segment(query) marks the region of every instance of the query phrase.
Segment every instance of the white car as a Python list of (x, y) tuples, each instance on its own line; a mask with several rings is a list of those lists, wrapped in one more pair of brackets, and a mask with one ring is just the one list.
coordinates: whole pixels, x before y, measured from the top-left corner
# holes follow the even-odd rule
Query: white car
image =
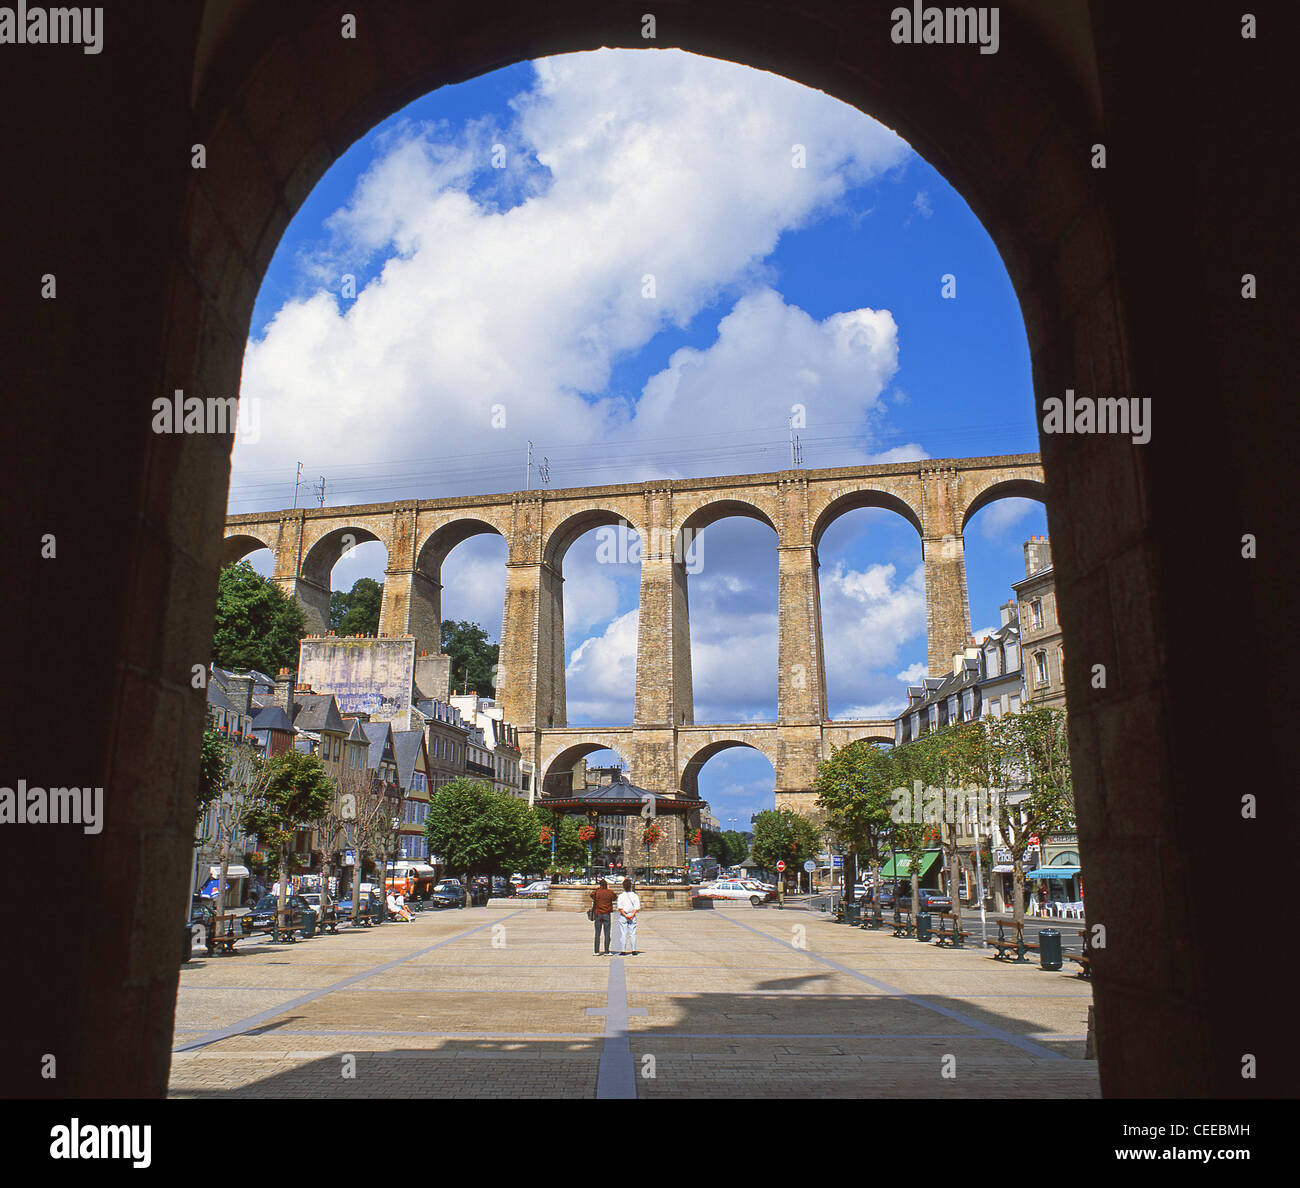
[(716, 900), (747, 900), (754, 906), (759, 906), (766, 901), (767, 895), (755, 884), (748, 885), (738, 880), (720, 880), (711, 886), (701, 886), (697, 896), (701, 899)]
[(520, 888), (517, 893), (520, 896), (544, 896), (549, 894), (550, 883), (546, 881), (536, 881)]

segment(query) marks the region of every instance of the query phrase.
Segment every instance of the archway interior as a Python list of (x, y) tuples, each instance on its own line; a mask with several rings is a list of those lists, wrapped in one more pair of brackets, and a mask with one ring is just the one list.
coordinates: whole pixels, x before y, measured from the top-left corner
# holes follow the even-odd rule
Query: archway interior
[(817, 549), (828, 706), (831, 719), (865, 720), (893, 717), (906, 703), (906, 686), (925, 676), (927, 655), (924, 571), (919, 533), (909, 508), (906, 515), (891, 500), (880, 506), (878, 501), (852, 498), (841, 503), (820, 525)]
[(629, 765), (621, 753), (599, 742), (583, 742), (566, 748), (550, 762), (543, 777), (542, 795), (555, 796), (581, 792), (584, 786), (608, 783), (617, 777), (615, 772), (621, 772), (631, 780), (635, 780), (635, 773), (629, 770)]
[(606, 725), (632, 722), (637, 664), (642, 539), (636, 529), (614, 513), (598, 511), (576, 517), (555, 532), (547, 551), (548, 563), (564, 577), (561, 588), (566, 722), (571, 725)]
[(769, 757), (750, 744), (724, 740), (702, 748), (684, 766), (681, 788), (683, 793), (706, 801), (722, 832), (733, 830), (744, 834), (752, 831), (751, 818), (775, 807), (775, 770)]
[(680, 542), (686, 570), (690, 634), (690, 657), (694, 724), (774, 721), (777, 715), (778, 651), (778, 566), (776, 529), (759, 513), (745, 505), (722, 502), (689, 519)]

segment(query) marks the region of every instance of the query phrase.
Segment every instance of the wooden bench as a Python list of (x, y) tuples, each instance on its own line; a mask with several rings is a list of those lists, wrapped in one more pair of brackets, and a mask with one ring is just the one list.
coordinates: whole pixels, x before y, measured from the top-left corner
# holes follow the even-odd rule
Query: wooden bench
[[(941, 923), (934, 931), (940, 947), (963, 947), (963, 940), (973, 934), (968, 931), (958, 929), (955, 913), (945, 912), (937, 913)], [(946, 928), (942, 923), (945, 919), (950, 922)]]
[[(248, 931), (242, 927), (242, 917), (226, 915), (215, 917), (206, 939), (207, 954), (211, 956), (218, 952), (228, 955), (233, 952), (236, 942), (247, 937)], [(241, 920), (241, 925), (238, 931), (234, 930), (236, 920)]]
[(913, 924), (911, 914), (895, 911), (892, 925), (894, 937), (911, 937), (913, 933)]
[[(1030, 951), (1039, 952), (1039, 944), (1026, 942), (1023, 935), (1023, 923), (1018, 924), (1013, 920), (1004, 920), (999, 918), (994, 921), (998, 926), (998, 937), (988, 942), (995, 950), (995, 960), (1009, 959), (1008, 954), (1014, 952), (1014, 963), (1027, 963), (1025, 954)], [(1006, 934), (1006, 929), (1012, 929), (1012, 934), (1009, 938)]]
[(1083, 950), (1081, 954), (1066, 953), (1065, 956), (1076, 963), (1081, 967), (1076, 976), (1083, 978), (1091, 978), (1091, 955), (1088, 943), (1088, 935), (1086, 930), (1079, 930), (1078, 934), (1082, 940)]

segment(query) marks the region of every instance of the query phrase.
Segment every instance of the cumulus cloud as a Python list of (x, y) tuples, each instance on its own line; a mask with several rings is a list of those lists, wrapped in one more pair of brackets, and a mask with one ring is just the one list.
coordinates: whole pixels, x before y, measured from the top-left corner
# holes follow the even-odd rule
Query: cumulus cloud
[[(896, 135), (844, 104), (773, 75), (674, 51), (603, 51), (539, 61), (534, 86), (514, 100), (503, 128), (486, 119), (459, 127), (416, 125), (392, 129), (346, 205), (328, 221), (329, 239), (303, 266), (314, 287), (284, 304), (245, 353), (243, 398), (258, 401), (261, 441), (236, 441), (233, 495), (253, 496), (260, 475), (287, 473), (305, 455), (331, 475), (331, 502), (382, 498), (399, 478), (374, 472), (394, 459), (456, 458), (421, 477), (422, 494), (517, 487), (515, 454), (528, 438), (562, 440), (574, 448), (567, 471), (557, 459), (555, 482), (582, 485), (583, 448), (617, 436), (636, 445), (688, 414), (695, 429), (733, 430), (766, 417), (780, 431), (795, 400), (826, 420), (851, 420), (873, 408), (897, 366), (896, 326), (888, 310), (858, 309), (815, 320), (773, 292), (763, 264), (781, 236), (833, 211), (845, 192), (906, 161), (910, 150)], [(726, 311), (711, 348), (678, 352), (638, 395), (608, 391), (612, 368), (668, 327), (683, 327), (718, 301)], [(717, 464), (660, 457), (657, 473), (706, 473)], [(362, 278), (355, 301), (341, 297), (338, 279), (347, 272)], [(507, 145), (507, 169), (491, 169), (492, 144)], [(790, 167), (795, 142), (807, 149), (807, 168)]]
[(983, 508), (974, 517), (979, 534), (987, 539), (996, 539), (1006, 536), (1008, 532), (1033, 512), (1041, 508), (1041, 504), (1034, 500), (1016, 497), (997, 499)]

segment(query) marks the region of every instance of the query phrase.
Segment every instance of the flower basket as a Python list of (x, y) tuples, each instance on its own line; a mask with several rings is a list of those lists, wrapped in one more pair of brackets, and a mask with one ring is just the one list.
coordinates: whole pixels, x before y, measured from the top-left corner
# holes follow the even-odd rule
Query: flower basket
[(644, 841), (648, 846), (652, 846), (658, 843), (662, 835), (661, 827), (654, 823), (647, 825), (644, 831)]
[(691, 835), (690, 844), (698, 846), (702, 841), (702, 831), (698, 829)]
[(539, 833), (539, 839), (542, 844), (549, 844), (552, 837), (552, 830), (548, 827), (542, 827)]
[(584, 843), (588, 843), (594, 840), (596, 836), (596, 829), (590, 825), (584, 825), (578, 829), (577, 834), (579, 840)]

